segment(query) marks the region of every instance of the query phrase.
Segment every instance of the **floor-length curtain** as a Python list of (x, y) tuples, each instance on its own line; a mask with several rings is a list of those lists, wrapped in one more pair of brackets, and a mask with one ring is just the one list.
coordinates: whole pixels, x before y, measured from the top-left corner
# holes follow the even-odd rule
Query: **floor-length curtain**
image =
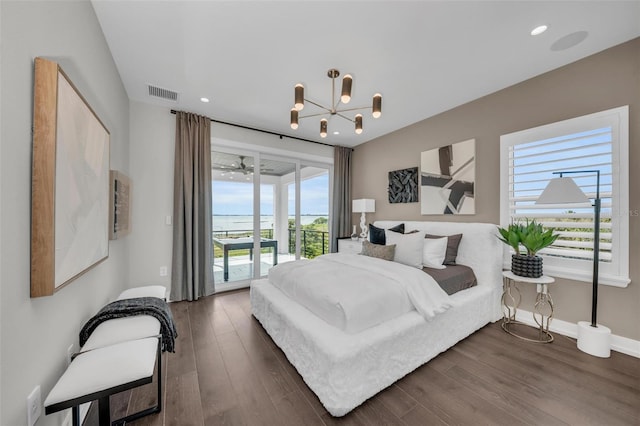
[(183, 112), (176, 112), (176, 123), (174, 178), (174, 212), (171, 301), (194, 300), (214, 292), (212, 264), (213, 260), (212, 235), (212, 208), (210, 118)]
[(352, 208), (351, 203), (352, 169), (351, 165), (352, 149), (347, 147), (334, 146), (334, 177), (333, 181), (334, 185), (332, 209), (332, 227), (331, 252), (337, 252), (337, 238), (348, 236), (352, 233), (350, 228)]

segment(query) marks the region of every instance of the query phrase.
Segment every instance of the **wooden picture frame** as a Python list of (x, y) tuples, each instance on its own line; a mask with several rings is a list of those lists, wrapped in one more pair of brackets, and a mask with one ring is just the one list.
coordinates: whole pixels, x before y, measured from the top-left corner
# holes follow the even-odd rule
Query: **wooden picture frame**
[(130, 207), (131, 203), (131, 183), (129, 178), (121, 172), (115, 170), (111, 170), (110, 175), (110, 187), (109, 192), (110, 196), (109, 223), (109, 240), (115, 240), (129, 234), (131, 229), (130, 225), (131, 213)]
[(56, 62), (38, 57), (35, 61), (32, 190), (31, 259), (31, 298), (51, 295), (89, 269), (108, 257), (109, 155), (110, 133)]

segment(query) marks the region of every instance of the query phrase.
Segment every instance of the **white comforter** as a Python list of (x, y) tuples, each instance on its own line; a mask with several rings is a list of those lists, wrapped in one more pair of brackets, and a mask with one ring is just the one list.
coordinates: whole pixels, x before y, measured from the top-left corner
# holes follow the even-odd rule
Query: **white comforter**
[(312, 260), (302, 260), (280, 264), (269, 270), (269, 281), (287, 295), (333, 326), (349, 333), (356, 333), (415, 309), (428, 321), (438, 313), (443, 312), (451, 306), (450, 298), (429, 275), (421, 270), (398, 263), (360, 255), (337, 253), (320, 256)]

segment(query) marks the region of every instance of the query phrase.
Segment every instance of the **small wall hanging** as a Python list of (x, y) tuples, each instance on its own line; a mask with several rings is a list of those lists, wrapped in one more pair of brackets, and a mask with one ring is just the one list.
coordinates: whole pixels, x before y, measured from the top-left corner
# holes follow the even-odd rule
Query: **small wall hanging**
[(110, 174), (110, 218), (109, 239), (114, 240), (122, 237), (130, 233), (130, 214), (131, 192), (131, 186), (130, 179), (122, 173), (111, 169)]
[(390, 171), (388, 175), (389, 182), (388, 191), (389, 203), (409, 203), (418, 202), (418, 167), (414, 167), (395, 171)]

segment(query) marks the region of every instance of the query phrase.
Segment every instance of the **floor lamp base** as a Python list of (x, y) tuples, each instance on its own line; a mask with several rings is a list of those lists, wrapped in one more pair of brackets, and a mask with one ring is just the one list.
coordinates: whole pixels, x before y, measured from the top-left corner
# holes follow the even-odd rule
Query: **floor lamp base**
[(584, 352), (597, 357), (606, 358), (610, 357), (611, 337), (611, 330), (605, 326), (599, 325), (596, 327), (591, 327), (591, 323), (587, 321), (578, 321), (577, 338), (577, 345), (578, 349)]

